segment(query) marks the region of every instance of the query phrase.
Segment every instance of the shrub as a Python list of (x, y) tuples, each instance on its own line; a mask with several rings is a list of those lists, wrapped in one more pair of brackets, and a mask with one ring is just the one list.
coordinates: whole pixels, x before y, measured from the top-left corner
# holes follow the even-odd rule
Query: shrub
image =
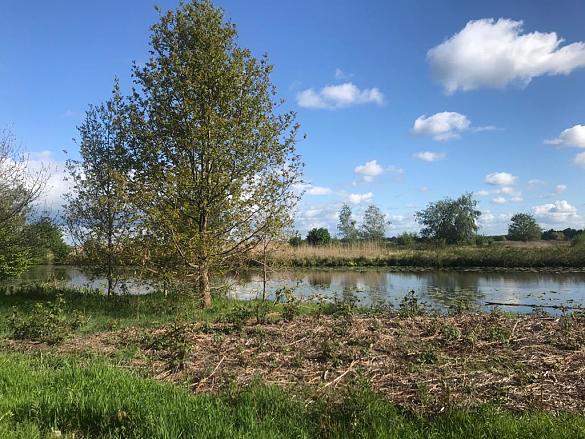
[(34, 303), (32, 310), (28, 313), (22, 313), (14, 309), (8, 323), (14, 339), (28, 340), (44, 342), (51, 344), (59, 343), (69, 336), (72, 331), (78, 329), (82, 323), (81, 315), (77, 313), (73, 313), (72, 318), (68, 319), (65, 314), (65, 301), (62, 295), (58, 295), (54, 302)]
[(398, 245), (407, 246), (411, 246), (415, 244), (417, 239), (417, 234), (413, 233), (404, 232), (396, 238), (396, 242)]

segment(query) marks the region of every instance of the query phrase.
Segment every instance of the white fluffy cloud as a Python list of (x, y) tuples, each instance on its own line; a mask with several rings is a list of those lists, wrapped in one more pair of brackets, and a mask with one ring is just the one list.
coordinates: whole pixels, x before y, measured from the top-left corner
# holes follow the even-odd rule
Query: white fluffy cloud
[(497, 172), (486, 175), (485, 182), (492, 185), (511, 186), (515, 184), (517, 177), (509, 173), (505, 172)]
[(493, 199), (492, 200), (493, 203), (498, 204), (503, 204), (507, 203), (507, 202), (506, 198), (500, 196)]
[(549, 144), (571, 146), (585, 148), (585, 125), (576, 125), (572, 127), (564, 130), (563, 130), (559, 136), (554, 139), (546, 140), (545, 143)]
[(333, 191), (329, 188), (320, 186), (316, 186), (312, 184), (308, 183), (299, 183), (294, 186), (294, 190), (299, 193), (303, 193), (309, 195), (317, 196), (326, 195), (332, 194)]
[(423, 151), (424, 152), (419, 152), (415, 154), (414, 153), (414, 157), (420, 160), (428, 162), (432, 162), (440, 160), (445, 158), (446, 154), (441, 152), (437, 152)]
[(463, 29), (444, 42), (428, 51), (427, 56), (434, 76), (443, 86), (447, 94), (460, 90), (467, 91), (483, 87), (502, 88), (511, 83), (528, 84), (533, 78), (544, 75), (570, 74), (575, 69), (585, 67), (585, 43), (578, 42), (562, 46), (563, 40), (553, 32), (548, 33), (538, 32), (524, 33), (522, 21), (500, 18), (469, 21)]
[(424, 114), (416, 119), (412, 131), (415, 135), (423, 135), (432, 137), (435, 140), (442, 141), (460, 137), (460, 134), (471, 126), (471, 123), (465, 115), (455, 112), (440, 112), (428, 117)]
[(560, 184), (555, 187), (555, 194), (559, 195), (560, 194), (564, 193), (567, 189), (567, 185), (563, 184)]
[(373, 193), (371, 192), (367, 192), (369, 193), (358, 194), (352, 193), (348, 194), (347, 199), (348, 202), (352, 204), (357, 204), (366, 203), (371, 201), (373, 197)]
[(573, 206), (565, 200), (561, 200), (554, 202), (533, 207), (533, 211), (536, 217), (547, 224), (559, 224), (574, 223), (579, 221), (580, 217), (578, 214), (577, 208)]
[(375, 160), (371, 160), (362, 165), (356, 166), (353, 171), (356, 175), (360, 176), (360, 183), (369, 183), (373, 182), (376, 177), (384, 173), (383, 167)]
[(348, 82), (343, 84), (335, 85), (328, 85), (319, 90), (311, 88), (302, 91), (297, 94), (297, 102), (299, 106), (307, 108), (324, 109), (338, 109), (363, 104), (372, 104), (382, 105), (384, 101), (384, 97), (381, 91), (377, 88), (364, 89), (362, 90), (352, 83)]
[(575, 164), (584, 168), (585, 168), (585, 152), (583, 153), (581, 153), (577, 154), (574, 160), (574, 162)]

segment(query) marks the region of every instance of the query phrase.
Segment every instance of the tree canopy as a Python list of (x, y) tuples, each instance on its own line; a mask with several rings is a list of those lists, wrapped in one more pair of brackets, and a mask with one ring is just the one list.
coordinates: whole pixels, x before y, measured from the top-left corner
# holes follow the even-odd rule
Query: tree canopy
[(280, 101), (276, 100), (276, 91), (270, 80), (271, 66), (266, 57), (256, 59), (249, 50), (238, 47), (235, 26), (224, 18), (223, 12), (208, 1), (202, 0), (181, 4), (177, 10), (166, 12), (152, 28), (150, 57), (143, 67), (134, 66), (135, 89), (132, 98), (133, 151), (136, 166), (133, 178), (136, 201), (146, 218), (144, 232), (152, 248), (145, 259), (146, 263), (162, 263), (165, 271), (195, 275), (205, 307), (211, 305), (210, 270), (232, 266), (239, 257), (255, 248), (269, 236), (289, 224), (298, 196), (292, 189), (300, 181), (301, 163), (295, 149), (297, 129), (294, 113), (278, 113)]
[(418, 223), (422, 225), (420, 233), (421, 237), (437, 241), (443, 241), (449, 244), (465, 243), (471, 241), (477, 233), (478, 227), (477, 221), (481, 213), (476, 207), (478, 202), (473, 197), (471, 193), (466, 193), (456, 199), (448, 198), (435, 202), (430, 203), (426, 209), (416, 212), (415, 216)]
[(31, 210), (33, 204), (43, 191), (47, 175), (47, 169), (31, 169), (28, 165), (28, 159), (16, 149), (14, 136), (7, 130), (0, 130), (0, 280), (16, 275), (27, 269), (32, 261), (29, 249), (25, 241), (26, 219)]
[(386, 228), (388, 224), (386, 217), (377, 206), (372, 204), (368, 206), (364, 214), (364, 217), (360, 232), (361, 237), (366, 240), (377, 241), (384, 240)]
[(519, 213), (512, 216), (508, 231), (508, 239), (518, 241), (526, 241), (541, 240), (542, 230), (532, 215), (524, 213)]

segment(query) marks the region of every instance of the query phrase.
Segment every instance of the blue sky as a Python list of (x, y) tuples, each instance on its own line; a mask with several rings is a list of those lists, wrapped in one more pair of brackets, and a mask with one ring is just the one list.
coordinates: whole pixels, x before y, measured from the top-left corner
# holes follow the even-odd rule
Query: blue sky
[[(481, 222), (484, 233), (504, 233), (511, 213), (532, 212), (544, 227), (585, 227), (585, 108), (585, 1), (384, 1), (360, 2), (350, 1), (290, 2), (225, 0), (216, 2), (237, 25), (240, 44), (258, 55), (267, 52), (275, 68), (272, 78), (288, 108), (296, 111), (306, 138), (297, 146), (305, 161), (306, 194), (299, 208), (297, 226), (302, 232), (313, 226), (326, 226), (335, 232), (336, 214), (342, 202), (350, 202), (358, 218), (370, 201), (380, 206), (392, 222), (388, 235), (417, 229), (412, 214), (431, 201), (473, 190), (484, 213)], [(54, 206), (66, 188), (60, 176), (65, 149), (75, 156), (77, 128), (88, 105), (108, 98), (114, 76), (119, 77), (125, 90), (129, 90), (131, 63), (147, 59), (149, 26), (157, 20), (153, 2), (144, 0), (86, 2), (59, 0), (53, 2), (4, 0), (0, 17), (0, 126), (8, 126), (36, 163), (44, 162), (55, 168), (45, 203)], [(162, 9), (177, 7), (178, 1), (158, 1)]]

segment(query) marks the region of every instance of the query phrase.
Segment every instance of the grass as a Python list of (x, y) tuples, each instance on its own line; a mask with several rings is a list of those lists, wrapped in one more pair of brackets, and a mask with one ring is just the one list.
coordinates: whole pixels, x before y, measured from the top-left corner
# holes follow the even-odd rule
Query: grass
[(403, 247), (394, 245), (365, 242), (352, 245), (333, 244), (325, 246), (310, 246), (288, 247), (277, 253), (274, 257), (278, 265), (294, 267), (362, 267), (366, 266), (385, 267), (463, 268), (574, 268), (585, 268), (585, 246), (571, 246), (566, 243), (552, 244), (548, 242), (538, 243), (496, 243), (484, 246), (446, 246), (442, 247), (424, 246)]
[[(258, 303), (216, 298), (213, 308), (202, 311), (194, 300), (183, 296), (158, 294), (107, 298), (86, 290), (65, 289), (39, 285), (0, 294), (0, 438), (221, 438), (226, 437), (267, 438), (349, 438), (460, 438), (585, 437), (582, 393), (577, 385), (585, 347), (584, 315), (567, 315), (555, 320), (545, 316), (513, 316), (500, 313), (448, 315), (426, 314), (413, 297), (407, 297), (398, 310), (358, 308), (351, 302), (313, 304), (293, 303), (258, 307)], [(9, 317), (16, 310), (28, 327), (47, 313), (51, 326), (65, 324), (70, 329), (65, 339), (53, 345), (26, 340), (14, 340)], [(80, 326), (70, 326), (70, 319), (79, 320)]]
[(83, 437), (88, 438), (290, 438), (322, 437), (327, 438), (465, 438), (469, 437), (498, 438), (544, 437), (551, 438), (585, 437), (585, 418), (578, 415), (565, 414), (557, 416), (541, 412), (514, 414), (488, 406), (472, 411), (448, 411), (432, 416), (419, 416), (403, 412), (359, 383), (333, 399), (299, 392), (295, 395), (276, 387), (257, 383), (247, 388), (214, 395), (194, 395), (181, 388), (141, 377), (99, 361), (62, 356), (1, 353), (0, 358), (0, 437), (7, 438)]

